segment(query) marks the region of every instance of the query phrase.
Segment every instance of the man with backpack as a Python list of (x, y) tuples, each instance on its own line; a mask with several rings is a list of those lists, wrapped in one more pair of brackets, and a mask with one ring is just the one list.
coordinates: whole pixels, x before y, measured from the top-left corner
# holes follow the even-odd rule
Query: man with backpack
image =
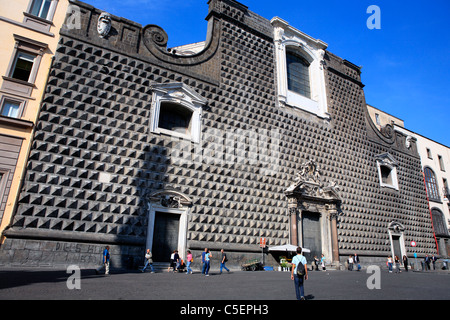
[(298, 247), (296, 250), (297, 254), (292, 260), (291, 280), (294, 280), (296, 294), (297, 300), (305, 300), (304, 295), (304, 280), (308, 280), (307, 269), (307, 263), (306, 259), (302, 254), (302, 248)]

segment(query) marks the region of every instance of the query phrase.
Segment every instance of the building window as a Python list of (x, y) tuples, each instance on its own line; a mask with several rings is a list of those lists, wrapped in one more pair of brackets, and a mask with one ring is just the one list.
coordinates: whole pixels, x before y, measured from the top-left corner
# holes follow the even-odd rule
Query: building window
[(438, 157), (440, 168), (441, 171), (445, 171), (444, 163), (443, 158), (441, 155), (438, 155)]
[(162, 102), (160, 108), (158, 127), (183, 134), (190, 135), (192, 115), (193, 113), (192, 111), (178, 104), (170, 102)]
[(380, 169), (382, 182), (384, 184), (392, 185), (393, 181), (392, 174), (392, 169), (389, 167), (384, 165), (380, 165)]
[(43, 33), (50, 36), (54, 36), (53, 33), (50, 33), (50, 28), (54, 26), (52, 22), (54, 17), (59, 0), (30, 0), (27, 10), (23, 14), (24, 16), (23, 23), (26, 27), (35, 31)]
[(443, 213), (438, 209), (437, 208), (433, 208), (431, 214), (432, 214), (432, 218), (433, 226), (435, 233), (436, 236), (447, 236), (449, 235), (447, 227), (445, 221)]
[(436, 201), (440, 202), (440, 198), (439, 195), (437, 182), (436, 177), (434, 173), (430, 168), (426, 167), (424, 170), (425, 180), (427, 192), (429, 200)]
[(432, 155), (431, 150), (432, 149), (426, 148), (427, 156), (429, 159), (432, 159)]
[(397, 171), (397, 167), (398, 163), (390, 154), (386, 153), (377, 156), (376, 159), (377, 167), (380, 186), (390, 188), (397, 190), (399, 189), (398, 184)]
[(329, 120), (330, 118), (328, 111), (324, 72), (323, 67), (326, 46), (328, 45), (319, 39), (315, 39), (296, 29), (291, 26), (285, 21), (277, 17), (270, 20), (274, 28), (274, 45), (276, 63), (277, 91), (277, 98), (279, 106), (283, 107), (287, 106), (299, 109), (316, 115), (321, 118)]
[(444, 201), (449, 202), (450, 200), (450, 192), (448, 184), (447, 179), (443, 178), (443, 189)]
[(38, 72), (40, 63), (44, 54), (48, 47), (47, 44), (31, 39), (14, 34), (15, 44), (7, 70), (6, 74), (3, 77), (3, 82), (0, 89), (4, 92), (27, 98), (31, 97), (35, 82)]
[(159, 134), (165, 134), (190, 140), (194, 142), (200, 142), (201, 130), (201, 124), (202, 106), (206, 104), (207, 100), (194, 91), (191, 87), (179, 82), (174, 83), (156, 84), (152, 84), (153, 94), (152, 98), (151, 127), (151, 132)]
[(14, 79), (23, 80), (21, 81), (29, 82), (33, 67), (36, 57), (36, 55), (34, 55), (27, 53), (19, 51), (16, 56), (13, 67), (11, 71), (10, 77)]
[(33, 0), (31, 5), (30, 14), (31, 14), (37, 17), (48, 20), (48, 16), (51, 8), (52, 0)]
[(378, 113), (375, 113), (376, 124), (379, 125), (381, 125), (380, 116)]
[(1, 115), (3, 116), (15, 118), (20, 118), (21, 114), (21, 111), (23, 102), (21, 101), (5, 98), (6, 99), (2, 99), (1, 106)]
[(292, 52), (286, 52), (287, 75), (288, 85), (288, 89), (309, 98), (311, 97), (310, 82), (309, 69), (310, 63), (302, 57)]

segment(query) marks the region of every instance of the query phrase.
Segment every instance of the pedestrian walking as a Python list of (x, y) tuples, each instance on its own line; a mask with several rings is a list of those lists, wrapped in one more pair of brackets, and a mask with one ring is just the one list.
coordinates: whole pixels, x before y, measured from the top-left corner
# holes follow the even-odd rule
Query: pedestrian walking
[(292, 259), (291, 280), (295, 280), (294, 281), (296, 296), (297, 300), (305, 300), (304, 289), (304, 281), (308, 279), (307, 268), (307, 262), (306, 258), (302, 254), (302, 248), (298, 247), (296, 250), (297, 255)]
[(315, 269), (315, 271), (318, 271), (319, 260), (316, 255), (315, 257), (314, 255), (313, 264), (314, 262), (314, 267), (312, 267), (312, 270)]
[(353, 271), (353, 266), (354, 260), (353, 262), (353, 257), (351, 254), (348, 259), (348, 269), (349, 271)]
[(225, 264), (228, 260), (226, 254), (224, 253), (224, 249), (221, 249), (221, 254), (222, 254), (221, 258), (220, 269), (220, 275), (222, 272), (223, 267), (227, 272), (231, 272), (230, 271), (225, 265)]
[(180, 268), (181, 264), (181, 259), (179, 255), (177, 250), (174, 251), (173, 266), (173, 272), (175, 273)]
[(104, 268), (105, 272), (105, 276), (109, 274), (110, 262), (110, 257), (109, 246), (106, 246), (102, 254), (102, 265), (98, 268), (96, 269), (96, 273), (99, 274)]
[(437, 260), (437, 257), (434, 256), (434, 253), (431, 258), (431, 261), (433, 266), (433, 270), (437, 270), (435, 268), (435, 264)]
[(404, 255), (403, 258), (403, 264), (406, 272), (408, 272), (408, 259), (406, 255)]
[(399, 273), (401, 272), (400, 267), (400, 261), (398, 256), (396, 255), (395, 254), (394, 259), (396, 269), (395, 273)]
[(146, 269), (149, 265), (151, 269), (151, 273), (154, 273), (153, 262), (152, 258), (152, 254), (149, 248), (146, 250), (145, 259), (146, 260), (145, 263), (144, 267), (141, 271), (141, 272), (145, 272)]
[(392, 272), (393, 261), (391, 256), (388, 256), (387, 260), (387, 264), (389, 271), (389, 273), (393, 273)]
[(212, 255), (209, 250), (208, 250), (205, 255), (205, 266), (206, 264), (205, 272), (205, 276), (209, 276), (210, 264), (212, 256)]
[(174, 263), (175, 249), (171, 254), (170, 259), (169, 266), (167, 271), (170, 272), (170, 269), (173, 268), (174, 268)]
[(425, 264), (425, 268), (426, 270), (430, 270), (430, 261), (431, 263), (430, 258), (427, 254), (424, 259)]
[(324, 256), (324, 253), (323, 255), (322, 253), (320, 262), (321, 264), (322, 270), (325, 271), (326, 269), (326, 265), (325, 267), (326, 261), (326, 260)]
[(207, 247), (206, 249), (205, 247), (204, 251), (201, 256), (202, 258), (202, 274), (205, 274), (207, 265), (206, 266), (206, 262), (205, 258), (208, 251)]
[(187, 254), (186, 267), (186, 274), (190, 274), (189, 273), (193, 274), (193, 272), (191, 268), (190, 267), (191, 263), (193, 262), (193, 258), (192, 254), (190, 250), (187, 250)]
[(357, 266), (357, 271), (360, 271), (361, 269), (360, 261), (359, 257), (355, 252), (354, 256), (353, 261), (354, 259), (354, 262)]

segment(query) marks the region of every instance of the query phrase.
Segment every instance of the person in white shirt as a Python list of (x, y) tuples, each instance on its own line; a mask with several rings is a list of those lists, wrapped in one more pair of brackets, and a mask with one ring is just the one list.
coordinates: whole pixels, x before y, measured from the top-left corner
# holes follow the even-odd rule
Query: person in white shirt
[(297, 254), (292, 260), (291, 280), (294, 280), (296, 296), (298, 300), (305, 300), (304, 293), (304, 280), (308, 280), (307, 269), (307, 262), (306, 258), (302, 254), (302, 248), (298, 247), (296, 250)]

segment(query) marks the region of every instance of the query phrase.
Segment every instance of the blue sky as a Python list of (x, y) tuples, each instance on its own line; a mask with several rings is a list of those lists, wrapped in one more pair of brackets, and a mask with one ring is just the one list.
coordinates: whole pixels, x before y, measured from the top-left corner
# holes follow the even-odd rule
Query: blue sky
[[(365, 85), (366, 102), (403, 120), (406, 128), (450, 147), (450, 138), (448, 127), (450, 108), (449, 88), (450, 56), (450, 0), (409, 1), (363, 0), (331, 0), (313, 1), (291, 0), (240, 0), (250, 10), (268, 19), (277, 16), (285, 20), (298, 29), (327, 43), (329, 51), (362, 67), (362, 81)], [(171, 47), (206, 40), (206, 23), (205, 18), (208, 12), (207, 0), (83, 0), (97, 8), (142, 24), (157, 24), (167, 32), (169, 39), (168, 46)], [(367, 13), (367, 8), (371, 5), (377, 5), (381, 11), (381, 29), (367, 29), (366, 22), (371, 15)]]

